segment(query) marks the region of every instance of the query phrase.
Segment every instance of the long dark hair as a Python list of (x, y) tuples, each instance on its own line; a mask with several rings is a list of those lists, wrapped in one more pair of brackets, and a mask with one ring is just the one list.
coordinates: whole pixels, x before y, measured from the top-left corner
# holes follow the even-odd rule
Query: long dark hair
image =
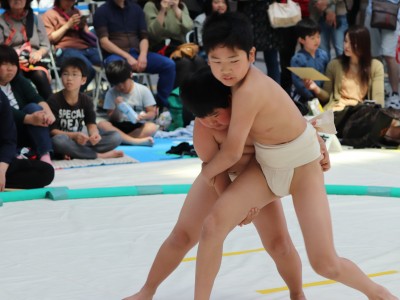
[[(207, 16), (211, 15), (213, 12), (212, 8), (212, 4), (213, 0), (206, 0), (204, 1), (203, 10), (206, 15)], [(227, 0), (225, 0), (225, 4), (227, 5), (227, 12), (230, 11), (229, 1)]]
[[(157, 9), (160, 10), (161, 8), (161, 3), (160, 5), (161, 0), (149, 0), (154, 3)], [(184, 3), (183, 5), (182, 0), (179, 0), (178, 8), (179, 7), (181, 9), (185, 8), (184, 7)]]
[[(353, 26), (348, 29), (345, 33), (345, 37), (347, 33), (352, 50), (357, 56), (359, 60), (359, 71), (360, 75), (361, 83), (368, 86), (371, 74), (371, 60), (372, 62), (370, 39), (370, 35), (369, 31), (366, 27), (360, 26)], [(350, 67), (350, 57), (343, 54), (341, 57), (341, 62), (345, 73), (349, 71)]]
[[(60, 7), (60, 4), (61, 0), (55, 0), (54, 2), (54, 6)], [(77, 3), (77, 1), (75, 1), (72, 7), (73, 9)]]
[[(1, 0), (1, 6), (5, 11), (10, 10), (11, 6), (10, 8), (9, 0)], [(24, 9), (26, 10), (30, 9), (32, 0), (26, 0), (26, 3)]]
[[(24, 8), (27, 12), (26, 19), (26, 31), (28, 39), (28, 40), (33, 36), (34, 18), (35, 18), (31, 5), (32, 0), (26, 0), (26, 4), (25, 4)], [(11, 10), (11, 8), (9, 4), (9, 0), (2, 0), (1, 3), (2, 7), (6, 12)]]

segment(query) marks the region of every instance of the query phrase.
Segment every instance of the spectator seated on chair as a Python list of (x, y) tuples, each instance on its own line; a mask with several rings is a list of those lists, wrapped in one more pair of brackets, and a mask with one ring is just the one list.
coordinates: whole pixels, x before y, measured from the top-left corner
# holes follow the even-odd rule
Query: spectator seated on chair
[(48, 127), (54, 122), (55, 118), (47, 103), (36, 91), (29, 80), (19, 74), (19, 58), (17, 53), (12, 47), (4, 45), (0, 45), (0, 87), (9, 100), (11, 105), (14, 118), (17, 129), (17, 133), (18, 139), (17, 144), (19, 148), (26, 147), (30, 147), (41, 160), (51, 164), (50, 155), (52, 151), (52, 146)]
[(13, 47), (17, 52), (20, 59), (19, 63), (22, 74), (33, 82), (41, 96), (46, 100), (52, 93), (50, 82), (50, 75), (47, 67), (47, 63), (43, 62), (50, 48), (49, 41), (41, 17), (34, 14), (30, 6), (31, 0), (23, 0), (19, 1), (7, 0), (2, 0), (2, 7), (6, 10), (0, 17), (0, 44), (4, 44)]
[(81, 90), (83, 91), (95, 76), (95, 71), (92, 65), (102, 65), (97, 47), (96, 36), (90, 32), (87, 23), (87, 19), (78, 9), (74, 7), (75, 3), (74, 1), (66, 0), (54, 0), (54, 7), (43, 14), (43, 20), (50, 42), (55, 46), (56, 52), (56, 62), (60, 65), (65, 58), (72, 57), (78, 57), (84, 61), (88, 70), (87, 82), (82, 86)]
[(146, 22), (142, 8), (137, 4), (132, 1), (118, 0), (108, 0), (102, 6), (98, 7), (94, 15), (94, 25), (100, 44), (105, 56), (105, 65), (116, 60), (126, 60), (131, 67), (133, 72), (142, 73), (158, 74), (157, 95), (156, 94), (157, 105), (168, 107), (168, 103), (167, 99), (173, 88), (175, 77), (175, 63), (170, 59), (159, 54), (148, 51), (149, 45)]
[[(146, 3), (144, 10), (148, 27), (150, 49), (155, 52), (161, 53), (166, 56), (169, 57), (176, 48), (180, 45), (186, 43), (186, 34), (193, 29), (193, 20), (190, 18), (188, 10), (185, 4), (180, 0), (151, 0)], [(192, 59), (185, 56), (175, 59), (176, 69), (176, 77), (174, 87), (179, 87), (183, 80), (188, 76), (207, 64), (205, 61), (200, 55), (195, 55)], [(166, 40), (170, 40), (169, 44), (166, 48)]]
[(122, 137), (122, 143), (130, 145), (137, 145), (152, 146), (154, 142), (152, 137), (158, 129), (158, 125), (152, 122), (157, 115), (156, 102), (149, 88), (132, 80), (132, 70), (130, 65), (125, 60), (110, 62), (106, 68), (106, 75), (108, 80), (113, 87), (107, 91), (103, 108), (107, 110), (109, 121), (103, 121), (99, 122), (99, 127), (104, 130), (114, 130), (119, 132)]

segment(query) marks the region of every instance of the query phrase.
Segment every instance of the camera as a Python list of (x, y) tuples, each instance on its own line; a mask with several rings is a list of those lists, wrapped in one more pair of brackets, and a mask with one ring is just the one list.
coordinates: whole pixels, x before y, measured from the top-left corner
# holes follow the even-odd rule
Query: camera
[(30, 54), (31, 53), (27, 50), (22, 50), (20, 54), (20, 57), (25, 58), (23, 59), (29, 60)]

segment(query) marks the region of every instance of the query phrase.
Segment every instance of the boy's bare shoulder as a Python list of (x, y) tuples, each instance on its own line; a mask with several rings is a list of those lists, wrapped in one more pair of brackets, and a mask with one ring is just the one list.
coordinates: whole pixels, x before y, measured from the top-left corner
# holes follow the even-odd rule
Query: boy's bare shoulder
[(260, 99), (260, 97), (268, 99), (269, 97), (275, 93), (276, 88), (275, 83), (272, 79), (255, 67), (251, 67), (245, 78), (240, 86), (236, 90), (234, 93), (239, 97), (243, 97), (248, 100), (255, 98)]

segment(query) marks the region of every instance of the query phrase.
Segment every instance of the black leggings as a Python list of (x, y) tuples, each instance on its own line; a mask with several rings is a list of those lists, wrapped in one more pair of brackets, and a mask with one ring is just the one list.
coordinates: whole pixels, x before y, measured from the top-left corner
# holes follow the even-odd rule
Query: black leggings
[(44, 71), (40, 70), (33, 70), (35, 71), (31, 71), (27, 72), (23, 71), (23, 75), (27, 78), (31, 80), (36, 87), (39, 94), (42, 96), (45, 101), (52, 95), (52, 91), (51, 86), (47, 77), (47, 75)]
[(30, 189), (35, 188), (41, 188), (49, 184), (53, 181), (54, 177), (54, 168), (49, 164), (38, 160), (18, 159), (14, 159), (10, 164), (6, 173), (6, 188)]

